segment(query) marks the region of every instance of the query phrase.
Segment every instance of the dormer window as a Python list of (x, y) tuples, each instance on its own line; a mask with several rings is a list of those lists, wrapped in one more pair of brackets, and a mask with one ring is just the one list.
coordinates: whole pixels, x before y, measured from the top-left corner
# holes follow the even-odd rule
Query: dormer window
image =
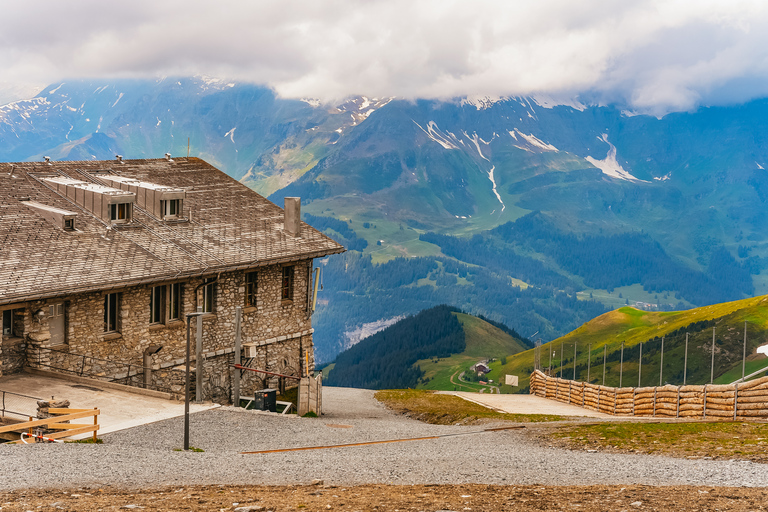
[(109, 205), (109, 221), (116, 222), (120, 223), (129, 221), (131, 217), (131, 203), (118, 203)]
[(68, 231), (72, 231), (75, 229), (74, 224), (74, 219), (65, 219), (64, 222), (64, 229)]
[(164, 218), (178, 218), (180, 214), (181, 210), (181, 199), (171, 199), (169, 200), (161, 200), (161, 211)]

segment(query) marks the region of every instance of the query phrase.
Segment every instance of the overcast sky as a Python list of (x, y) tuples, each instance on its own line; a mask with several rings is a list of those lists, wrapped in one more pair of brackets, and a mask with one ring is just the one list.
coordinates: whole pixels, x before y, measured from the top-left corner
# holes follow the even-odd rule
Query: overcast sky
[(589, 101), (623, 103), (639, 111), (689, 110), (699, 105), (733, 103), (768, 95), (768, 2), (731, 0), (661, 1), (631, 0), (426, 1), (412, 0), (224, 0), (220, 2), (180, 0), (132, 0), (128, 2), (45, 0), (4, 5), (0, 19), (0, 80), (14, 84), (46, 84), (71, 78), (176, 76), (203, 74), (268, 85), (284, 96), (335, 100), (354, 95), (436, 98), (546, 94), (558, 97), (579, 96)]

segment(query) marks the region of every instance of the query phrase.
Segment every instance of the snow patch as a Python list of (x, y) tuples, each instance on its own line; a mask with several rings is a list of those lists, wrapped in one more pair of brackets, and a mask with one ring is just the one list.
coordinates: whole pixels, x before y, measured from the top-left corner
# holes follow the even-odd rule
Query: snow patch
[(48, 90), (48, 94), (53, 94), (61, 88), (65, 83), (61, 83), (59, 86), (49, 91)]
[(125, 94), (121, 92), (118, 97), (116, 101), (112, 104), (112, 107), (115, 107), (122, 98), (124, 95)]
[(488, 145), (479, 138), (478, 134), (474, 131), (472, 138), (464, 131), (462, 131), (463, 135), (472, 142), (473, 142), (481, 158), (485, 159), (487, 161), (491, 161), (486, 157), (484, 156), (481, 150), (479, 143), (481, 141)]
[(516, 145), (514, 146), (529, 152), (534, 152), (534, 150), (538, 152), (547, 151), (555, 152), (560, 151), (556, 147), (541, 140), (531, 134), (527, 135), (515, 128), (514, 132), (510, 131), (509, 133), (515, 140), (519, 140), (515, 134), (519, 135), (527, 145), (529, 147), (525, 147)]
[(615, 146), (608, 141), (608, 133), (602, 135), (601, 140), (609, 145), (609, 150), (605, 159), (598, 160), (590, 156), (585, 157), (585, 159), (594, 166), (600, 169), (605, 174), (614, 178), (620, 179), (633, 182), (642, 182), (645, 180), (640, 180), (629, 173), (618, 163), (616, 156), (617, 152)]
[(509, 98), (504, 97), (490, 96), (468, 96), (460, 100), (459, 105), (462, 106), (468, 105), (469, 106), (474, 106), (478, 110), (482, 110), (490, 108), (495, 104), (501, 102), (505, 101)]
[(304, 102), (315, 108), (320, 107), (321, 103), (318, 99), (312, 98), (301, 98), (300, 101)]
[[(501, 212), (505, 211), (505, 205), (502, 200), (497, 190), (497, 187), (494, 176), (495, 166), (492, 167), (489, 172), (489, 179), (492, 184), (492, 190), (495, 195), (502, 206)], [(492, 212), (492, 214), (496, 211)]]
[(350, 331), (346, 331), (343, 336), (347, 339), (344, 342), (344, 349), (347, 349), (363, 340), (364, 339), (392, 325), (406, 316), (404, 315), (397, 316), (387, 319), (383, 319), (372, 322), (364, 323), (358, 327)]
[(566, 98), (551, 96), (552, 95), (537, 94), (532, 97), (533, 102), (537, 105), (544, 108), (551, 109), (557, 106), (563, 106), (570, 107), (576, 110), (581, 111), (586, 110), (587, 106), (573, 98)]
[(458, 147), (449, 140), (448, 137), (441, 133), (437, 125), (434, 121), (430, 121), (427, 125), (427, 129), (425, 129), (414, 120), (412, 120), (428, 137), (439, 144), (446, 149), (458, 149)]

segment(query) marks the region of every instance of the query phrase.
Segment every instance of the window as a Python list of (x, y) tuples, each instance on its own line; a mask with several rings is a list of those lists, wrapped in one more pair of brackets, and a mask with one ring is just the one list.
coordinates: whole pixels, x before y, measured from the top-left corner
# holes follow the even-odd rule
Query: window
[(163, 324), (169, 321), (179, 320), (181, 315), (181, 299), (182, 283), (172, 283), (174, 284), (157, 286), (153, 287), (150, 292), (150, 324)]
[(245, 274), (245, 306), (256, 306), (257, 292), (257, 272), (249, 272)]
[(154, 324), (165, 323), (165, 298), (166, 286), (156, 286), (151, 289), (150, 298), (150, 323)]
[(175, 283), (168, 286), (168, 304), (169, 308), (168, 313), (168, 320), (179, 320), (181, 317), (181, 303), (182, 283)]
[(120, 328), (119, 322), (120, 320), (119, 316), (120, 306), (120, 293), (112, 293), (105, 295), (104, 303), (104, 332), (106, 333), (119, 332)]
[(111, 204), (109, 208), (110, 216), (110, 220), (116, 222), (127, 222), (130, 218), (130, 209), (131, 203), (119, 203), (115, 204)]
[(172, 200), (161, 200), (161, 213), (164, 218), (174, 218), (178, 217), (181, 213), (181, 199), (174, 199)]
[(13, 336), (13, 310), (3, 310), (2, 327), (2, 335), (9, 336)]
[(294, 266), (283, 266), (282, 269), (282, 275), (281, 298), (283, 300), (293, 300), (293, 286)]
[(204, 313), (210, 313), (214, 312), (215, 295), (215, 281), (212, 279), (207, 279), (202, 289), (202, 305)]
[(75, 229), (74, 226), (74, 219), (65, 219), (64, 222), (64, 229), (69, 231), (73, 231)]

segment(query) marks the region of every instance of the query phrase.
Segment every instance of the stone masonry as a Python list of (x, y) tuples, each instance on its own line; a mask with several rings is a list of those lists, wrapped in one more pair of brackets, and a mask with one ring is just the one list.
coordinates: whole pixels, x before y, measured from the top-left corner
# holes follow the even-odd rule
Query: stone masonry
[[(125, 383), (140, 385), (143, 381), (143, 352), (149, 345), (162, 345), (163, 349), (153, 356), (152, 386), (183, 395), (182, 371), (185, 360), (186, 334), (185, 314), (194, 312), (202, 301), (203, 276), (182, 281), (182, 319), (160, 324), (150, 324), (150, 297), (152, 285), (81, 294), (65, 298), (66, 310), (66, 344), (51, 347), (47, 316), (24, 323), (29, 365), (61, 371), (116, 379), (126, 378)], [(215, 279), (214, 312), (203, 315), (203, 362), (206, 397), (226, 401), (231, 394), (231, 368), (234, 358), (235, 324), (235, 308), (242, 305), (241, 338), (243, 345), (250, 344), (255, 346), (256, 357), (242, 362), (263, 370), (300, 377), (314, 368), (311, 321), (309, 312), (311, 259), (293, 263), (293, 300), (281, 300), (282, 264), (204, 277)], [(120, 312), (119, 332), (104, 333), (104, 296), (108, 293), (120, 292)], [(276, 384), (276, 379), (252, 372), (243, 372), (241, 395), (251, 394), (255, 389)], [(255, 306), (245, 307), (245, 274), (251, 271), (257, 271), (257, 297)], [(24, 318), (31, 318), (33, 312), (48, 307), (46, 302), (36, 301), (26, 305)], [(196, 319), (192, 318), (192, 358), (194, 367)], [(296, 385), (290, 379), (287, 386)]]

